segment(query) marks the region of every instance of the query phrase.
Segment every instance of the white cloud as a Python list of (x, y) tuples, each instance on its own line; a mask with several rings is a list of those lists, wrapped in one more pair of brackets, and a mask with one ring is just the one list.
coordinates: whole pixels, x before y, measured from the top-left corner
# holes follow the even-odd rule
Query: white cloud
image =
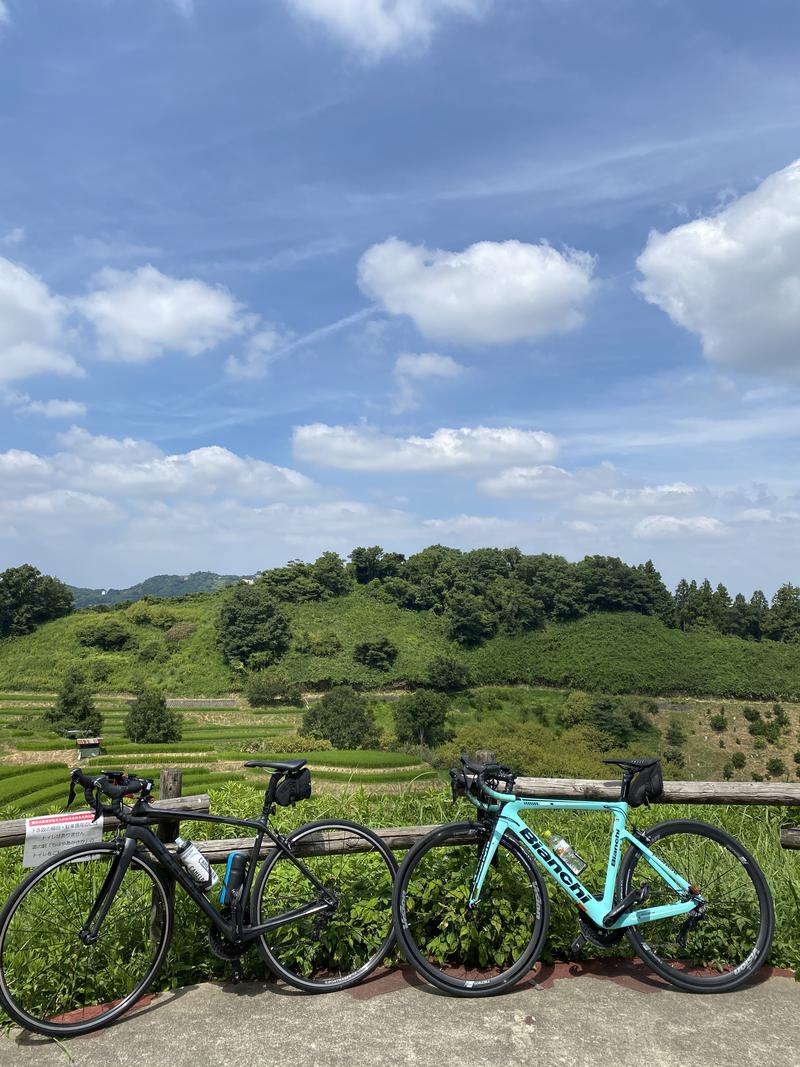
[(3, 500), (0, 510), (17, 520), (21, 518), (44, 519), (67, 516), (81, 524), (91, 525), (98, 521), (109, 521), (118, 515), (118, 509), (112, 502), (100, 496), (63, 489), (55, 489), (44, 492), (25, 495), (13, 501)]
[(558, 448), (555, 438), (549, 433), (508, 428), (440, 428), (429, 437), (412, 436), (404, 438), (388, 436), (368, 426), (333, 426), (318, 423), (294, 428), (294, 454), (298, 459), (326, 466), (344, 469), (392, 472), (423, 472), (472, 470), (521, 461), (547, 460), (555, 456)]
[(634, 488), (618, 488), (592, 491), (581, 496), (580, 501), (582, 505), (600, 509), (643, 509), (655, 507), (691, 505), (697, 501), (698, 489), (684, 482), (675, 483)]
[[(26, 231), (24, 227), (19, 226), (13, 228), (0, 238), (0, 244), (8, 247), (15, 246), (24, 242), (26, 235)], [(0, 21), (2, 21), (2, 0), (0, 0)]]
[(513, 498), (518, 497), (544, 497), (561, 494), (564, 490), (571, 491), (574, 480), (574, 475), (561, 467), (545, 464), (533, 466), (517, 466), (505, 469), (494, 475), (481, 480), (479, 484), (483, 491), (493, 496)]
[(17, 410), (25, 414), (41, 415), (46, 418), (56, 419), (61, 418), (69, 419), (83, 417), (86, 413), (86, 405), (80, 402), (71, 400), (50, 399), (43, 401), (28, 401), (20, 406)]
[(246, 340), (240, 356), (231, 355), (226, 362), (226, 372), (233, 378), (248, 380), (263, 378), (267, 373), (270, 363), (275, 356), (277, 350), (284, 340), (284, 336), (275, 327), (265, 326)]
[(150, 264), (130, 272), (106, 267), (94, 276), (92, 289), (86, 297), (76, 301), (76, 306), (93, 325), (97, 335), (100, 355), (106, 359), (137, 363), (148, 362), (170, 351), (196, 356), (253, 327), (253, 317), (243, 315), (244, 309), (224, 287), (210, 285), (195, 279), (176, 279), (163, 274)]
[(661, 308), (677, 324), (699, 335), (707, 358), (720, 365), (760, 374), (800, 373), (800, 159), (766, 179), (756, 190), (726, 205), (717, 214), (692, 221), (666, 233), (652, 232), (637, 264), (644, 277), (638, 287), (647, 300)]
[(236, 454), (221, 446), (207, 446), (184, 453), (166, 454), (150, 442), (96, 436), (81, 428), (74, 427), (58, 437), (62, 450), (51, 458), (62, 479), (73, 488), (115, 495), (140, 495), (169, 498), (206, 497), (221, 494), (234, 498), (260, 500), (290, 497), (306, 494), (314, 488), (314, 483), (298, 471)]
[(361, 289), (391, 313), (409, 315), (422, 334), (433, 339), (471, 345), (508, 343), (570, 332), (583, 324), (585, 306), (591, 292), (594, 260), (590, 254), (568, 248), (562, 253), (544, 243), (533, 245), (516, 241), (475, 243), (461, 252), (436, 251), (391, 238), (366, 250), (359, 263), (358, 273)]
[(13, 478), (21, 478), (27, 481), (33, 478), (41, 478), (49, 476), (53, 473), (53, 467), (48, 461), (33, 453), (23, 450), (12, 449), (0, 454), (0, 480), (9, 480)]
[(25, 268), (0, 256), (0, 382), (17, 380), (44, 373), (67, 375), (78, 375), (83, 372), (73, 358), (64, 350), (66, 305), (59, 297), (52, 295), (44, 282)]
[(298, 15), (318, 23), (335, 38), (367, 59), (372, 60), (410, 48), (423, 48), (427, 46), (441, 19), (450, 14), (478, 17), (489, 8), (488, 0), (285, 0), (290, 8)]
[(633, 536), (638, 539), (651, 539), (672, 538), (680, 536), (701, 537), (720, 537), (727, 533), (727, 527), (718, 519), (706, 516), (680, 517), (659, 514), (644, 518), (635, 525), (633, 531)]
[(405, 352), (397, 358), (393, 371), (398, 390), (392, 407), (397, 413), (416, 409), (420, 403), (416, 387), (418, 383), (437, 379), (444, 380), (458, 378), (463, 372), (465, 368), (451, 357), (432, 353), (413, 354)]

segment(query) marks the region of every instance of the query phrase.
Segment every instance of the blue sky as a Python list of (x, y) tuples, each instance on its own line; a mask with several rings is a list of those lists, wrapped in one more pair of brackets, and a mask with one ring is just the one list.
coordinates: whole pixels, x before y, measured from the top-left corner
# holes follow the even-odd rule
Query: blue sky
[(29, 561), (76, 584), (123, 585), (155, 572), (203, 569), (240, 573), (366, 542), (408, 552), (437, 541), (465, 548), (494, 543), (579, 557), (595, 551), (655, 562), (668, 581), (705, 576), (747, 593), (799, 577), (800, 163), (800, 9), (795, 2), (635, 0), (0, 0), (0, 568)]

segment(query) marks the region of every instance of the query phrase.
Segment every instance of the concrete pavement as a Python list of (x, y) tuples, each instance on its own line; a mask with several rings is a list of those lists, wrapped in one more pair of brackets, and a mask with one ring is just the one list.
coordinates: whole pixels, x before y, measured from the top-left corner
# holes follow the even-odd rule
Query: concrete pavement
[(764, 971), (757, 982), (733, 994), (695, 995), (672, 991), (637, 962), (604, 962), (544, 966), (535, 977), (507, 995), (479, 1000), (454, 999), (432, 989), (407, 970), (388, 971), (347, 992), (310, 996), (277, 984), (201, 985), (162, 994), (114, 1026), (61, 1044), (14, 1030), (0, 1040), (0, 1067), (108, 1067), (133, 1063), (156, 1067), (262, 1067), (279, 1064), (289, 1067), (426, 1064), (438, 1067), (510, 1067), (539, 1064), (551, 1067), (795, 1067), (800, 1063), (800, 985), (786, 972)]

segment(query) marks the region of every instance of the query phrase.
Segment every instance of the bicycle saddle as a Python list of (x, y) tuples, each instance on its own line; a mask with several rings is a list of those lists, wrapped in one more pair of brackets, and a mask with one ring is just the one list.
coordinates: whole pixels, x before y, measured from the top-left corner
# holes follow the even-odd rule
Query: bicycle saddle
[(297, 771), (306, 765), (307, 759), (301, 759), (299, 760), (284, 761), (266, 760), (253, 760), (245, 762), (244, 767), (258, 767), (271, 768), (276, 770), (291, 771)]

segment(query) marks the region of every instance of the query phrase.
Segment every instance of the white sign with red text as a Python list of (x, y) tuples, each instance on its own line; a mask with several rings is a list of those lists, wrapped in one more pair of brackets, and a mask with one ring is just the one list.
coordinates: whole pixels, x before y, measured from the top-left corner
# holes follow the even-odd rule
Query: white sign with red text
[(76, 845), (93, 844), (102, 841), (102, 819), (94, 821), (94, 812), (80, 812), (56, 815), (47, 815), (26, 819), (26, 824), (23, 863), (23, 867), (35, 867), (63, 851)]

